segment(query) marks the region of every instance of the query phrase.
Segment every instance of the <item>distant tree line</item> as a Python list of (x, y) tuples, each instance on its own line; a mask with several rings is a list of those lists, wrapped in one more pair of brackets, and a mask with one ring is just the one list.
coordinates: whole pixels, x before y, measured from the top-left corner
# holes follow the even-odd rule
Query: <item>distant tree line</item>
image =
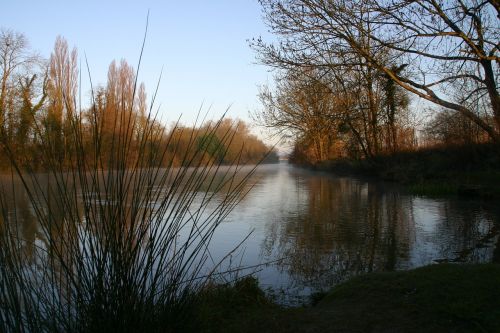
[[(66, 168), (76, 167), (75, 147), (84, 147), (86, 155), (99, 154), (100, 168), (127, 167), (115, 165), (117, 150), (126, 154), (126, 159), (118, 159), (131, 165), (136, 162), (138, 150), (147, 150), (155, 164), (179, 166), (189, 161), (189, 150), (204, 149), (203, 159), (214, 159), (223, 164), (236, 163), (256, 163), (263, 160), (276, 162), (277, 154), (251, 133), (245, 123), (238, 120), (224, 119), (218, 122), (209, 122), (192, 127), (187, 127), (177, 123), (167, 127), (158, 121), (147, 102), (145, 85), (137, 82), (136, 71), (124, 60), (110, 63), (106, 85), (92, 87), (90, 105), (82, 106), (80, 84), (81, 77), (77, 49), (70, 49), (66, 40), (58, 36), (49, 59), (44, 59), (31, 50), (27, 39), (23, 34), (2, 28), (0, 32), (0, 135), (2, 147), (20, 163), (34, 170), (45, 168), (41, 161), (47, 161), (47, 156), (41, 158), (40, 154), (49, 155), (51, 161), (55, 161)], [(5, 169), (11, 162), (5, 155), (0, 157), (0, 165)], [(170, 145), (167, 150), (169, 155), (156, 156), (166, 145)], [(74, 140), (80, 140), (80, 144), (75, 144)]]
[[(278, 130), (296, 142), (292, 156), (298, 159), (313, 162), (340, 157), (369, 158), (377, 155), (412, 149), (423, 144), (454, 144), (490, 141), (500, 143), (500, 97), (497, 84), (500, 73), (500, 8), (498, 1), (462, 0), (382, 0), (260, 0), (265, 22), (277, 38), (276, 42), (268, 43), (260, 38), (252, 39), (251, 44), (262, 63), (276, 69), (276, 87), (263, 87), (260, 94), (263, 107), (254, 117), (261, 125)], [(426, 123), (424, 133), (417, 133), (410, 100), (415, 96), (425, 101), (425, 107), (433, 109), (433, 115)]]

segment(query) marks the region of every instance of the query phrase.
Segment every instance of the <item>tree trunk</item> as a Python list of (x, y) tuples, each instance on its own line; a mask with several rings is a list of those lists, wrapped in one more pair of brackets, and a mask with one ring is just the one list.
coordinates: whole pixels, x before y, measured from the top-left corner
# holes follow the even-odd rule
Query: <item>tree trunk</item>
[(497, 133), (500, 133), (500, 97), (496, 86), (495, 77), (492, 66), (491, 60), (482, 60), (481, 63), (484, 69), (485, 73), (485, 82), (488, 92), (492, 106), (494, 119)]

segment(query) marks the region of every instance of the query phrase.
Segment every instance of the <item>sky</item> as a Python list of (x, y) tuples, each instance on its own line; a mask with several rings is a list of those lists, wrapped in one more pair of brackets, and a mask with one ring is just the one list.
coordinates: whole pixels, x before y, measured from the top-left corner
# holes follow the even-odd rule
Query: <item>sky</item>
[[(249, 113), (259, 109), (258, 86), (272, 81), (272, 75), (264, 65), (257, 64), (256, 54), (248, 45), (248, 39), (261, 36), (266, 40), (272, 39), (262, 20), (260, 6), (256, 0), (131, 1), (48, 1), (4, 0), (0, 14), (0, 27), (23, 33), (30, 42), (30, 46), (44, 57), (49, 58), (57, 36), (61, 35), (67, 40), (70, 47), (76, 46), (83, 66), (87, 57), (93, 84), (105, 85), (108, 66), (112, 60), (126, 59), (136, 69), (146, 25), (147, 14), (149, 9), (149, 23), (146, 43), (138, 80), (145, 82), (150, 99), (163, 69), (159, 90), (155, 105), (160, 108), (160, 115), (164, 123), (172, 122), (182, 115), (182, 122), (188, 125), (193, 122), (201, 106), (213, 118), (219, 116), (229, 107), (228, 116), (249, 121)], [(83, 96), (90, 98), (87, 73), (82, 78)]]

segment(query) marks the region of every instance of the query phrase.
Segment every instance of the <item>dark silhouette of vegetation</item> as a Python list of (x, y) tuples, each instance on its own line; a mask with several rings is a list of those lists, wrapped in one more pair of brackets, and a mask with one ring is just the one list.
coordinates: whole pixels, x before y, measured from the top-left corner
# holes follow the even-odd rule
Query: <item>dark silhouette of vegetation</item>
[(328, 161), (315, 165), (316, 169), (332, 171), (337, 174), (355, 174), (378, 178), (389, 181), (396, 181), (407, 186), (410, 192), (421, 195), (457, 195), (467, 197), (479, 197), (487, 199), (496, 199), (500, 197), (500, 151), (497, 145), (492, 143), (474, 144), (465, 144), (459, 143), (421, 148), (415, 151), (398, 152), (385, 155), (379, 155), (370, 160), (357, 160), (341, 159), (333, 161)]
[[(156, 136), (155, 121), (146, 123), (144, 134), (139, 136), (140, 148), (135, 152), (131, 150), (135, 133), (134, 126), (110, 138), (113, 145), (103, 158), (97, 150), (89, 152), (85, 147), (89, 133), (83, 134), (84, 124), (76, 116), (66, 138), (71, 140), (67, 151), (75, 152), (62, 161), (53, 149), (55, 137), (40, 138), (41, 159), (47, 173), (36, 173), (16, 155), (7, 142), (2, 142), (2, 151), (11, 162), (13, 175), (10, 184), (4, 182), (0, 198), (1, 209), (0, 284), (0, 329), (4, 332), (104, 332), (116, 330), (124, 332), (146, 331), (151, 332), (179, 331), (190, 322), (185, 316), (195, 300), (195, 296), (209, 281), (218, 280), (220, 262), (207, 263), (211, 257), (208, 246), (217, 227), (248, 190), (244, 185), (250, 174), (240, 177), (236, 159), (230, 162), (235, 165), (220, 172), (221, 160), (205, 159), (211, 153), (197, 147), (194, 135), (182, 155), (182, 167), (161, 166), (167, 147), (179, 147), (179, 140), (170, 136), (168, 146), (161, 146), (154, 155), (147, 147), (164, 136)], [(26, 239), (21, 229), (23, 218), (30, 211), (37, 221), (38, 234), (35, 239)], [(23, 187), (29, 199), (24, 211), (20, 211), (6, 200), (20, 200), (18, 187)], [(98, 146), (101, 139), (98, 125), (91, 129), (90, 137)], [(207, 128), (205, 135), (212, 136), (217, 128), (218, 122)], [(232, 138), (226, 135), (220, 144), (228, 145)], [(109, 163), (107, 169), (100, 168), (103, 159)], [(67, 160), (75, 166), (68, 169)], [(24, 248), (33, 249), (25, 253)], [(132, 157), (135, 164), (129, 164)]]
[[(222, 287), (218, 290), (213, 291), (199, 308), (202, 326), (198, 331), (213, 332), (354, 332), (384, 332), (391, 331), (414, 332), (494, 332), (500, 329), (499, 297), (500, 293), (500, 266), (495, 264), (471, 265), (442, 264), (428, 266), (408, 271), (373, 273), (359, 276), (337, 286), (327, 292), (315, 295), (312, 306), (288, 308), (278, 306), (262, 297), (262, 292), (255, 288), (252, 280), (244, 281), (233, 287)], [(218, 311), (212, 312), (213, 307)]]
[[(241, 164), (258, 163), (274, 153), (251, 133), (243, 122), (223, 118), (189, 127), (176, 123), (168, 129), (159, 122), (152, 111), (155, 98), (147, 105), (144, 85), (137, 82), (137, 74), (125, 60), (110, 65), (107, 86), (92, 88), (90, 107), (81, 109), (77, 97), (79, 76), (76, 50), (70, 51), (65, 40), (59, 36), (47, 66), (30, 55), (25, 36), (2, 29), (0, 41), (2, 89), (1, 93), (0, 144), (3, 167), (11, 175), (10, 182), (2, 183), (0, 194), (0, 332), (168, 332), (181, 331), (190, 324), (188, 316), (200, 291), (225, 273), (220, 270), (221, 262), (215, 262), (208, 247), (218, 226), (251, 187), (245, 185), (254, 168), (242, 175)], [(35, 237), (26, 238), (21, 226), (26, 215), (35, 216), (38, 231)], [(9, 200), (26, 200), (23, 205), (11, 205)], [(27, 198), (22, 198), (19, 187), (25, 191)]]

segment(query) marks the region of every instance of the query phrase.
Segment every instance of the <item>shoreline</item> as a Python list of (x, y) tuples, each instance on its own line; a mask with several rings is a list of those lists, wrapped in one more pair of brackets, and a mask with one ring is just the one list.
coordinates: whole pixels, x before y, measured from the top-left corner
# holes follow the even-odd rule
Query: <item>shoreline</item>
[(242, 280), (231, 287), (216, 286), (203, 297), (197, 310), (201, 326), (195, 329), (204, 332), (328, 332), (440, 332), (444, 331), (467, 332), (500, 331), (500, 264), (434, 264), (411, 270), (365, 274), (340, 284), (317, 299), (314, 306), (288, 308), (276, 305), (266, 298), (263, 291), (258, 288), (257, 280), (251, 278)]
[(344, 159), (323, 161), (316, 164), (295, 164), (295, 165), (318, 171), (327, 172), (343, 176), (356, 176), (371, 179), (401, 184), (408, 192), (416, 195), (435, 196), (445, 196), (452, 195), (469, 198), (492, 199), (500, 199), (500, 148), (493, 144), (477, 144), (473, 145), (449, 147), (437, 147), (377, 156), (370, 160), (366, 159), (360, 160)]

